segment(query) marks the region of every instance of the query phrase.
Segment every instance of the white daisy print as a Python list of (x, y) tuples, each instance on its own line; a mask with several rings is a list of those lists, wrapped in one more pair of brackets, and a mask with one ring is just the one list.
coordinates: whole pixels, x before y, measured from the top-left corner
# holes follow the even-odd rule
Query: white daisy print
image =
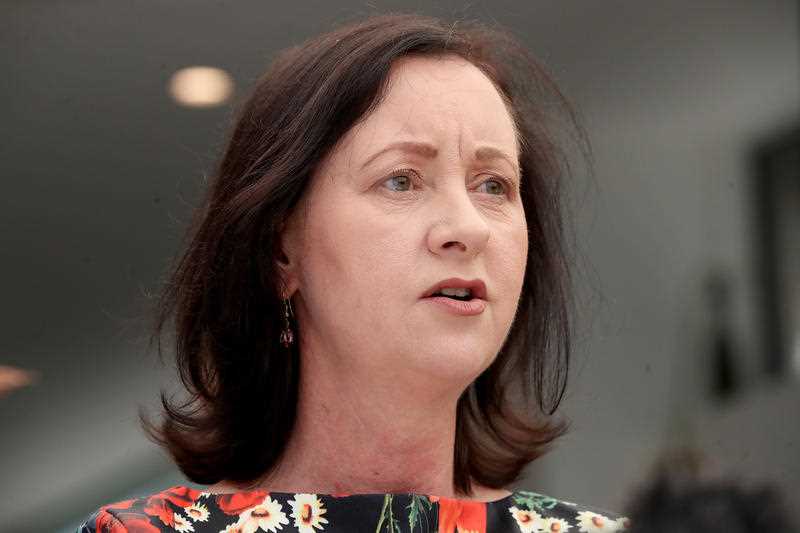
[(327, 512), (319, 498), (314, 494), (299, 493), (295, 495), (294, 499), (288, 502), (292, 509), (291, 515), (294, 519), (294, 524), (298, 529), (300, 533), (315, 533), (313, 528), (324, 529), (323, 524), (327, 524), (328, 520), (321, 516)]
[(206, 506), (198, 503), (195, 503), (189, 507), (185, 508), (185, 511), (189, 518), (195, 521), (206, 522), (209, 517), (209, 512)]
[(240, 522), (236, 522), (227, 526), (224, 530), (223, 530), (218, 533), (242, 533), (241, 524)]
[(589, 511), (580, 511), (577, 516), (579, 531), (585, 533), (598, 533), (615, 532), (617, 529), (617, 524), (615, 520), (612, 520), (603, 515)]
[(565, 520), (558, 518), (545, 518), (541, 527), (541, 531), (549, 533), (559, 533), (568, 531), (572, 526)]
[(624, 531), (630, 528), (631, 523), (628, 517), (621, 517), (616, 520), (617, 531)]
[(290, 523), (279, 502), (272, 500), (271, 496), (267, 495), (261, 503), (244, 511), (240, 515), (238, 525), (242, 533), (253, 533), (259, 530), (270, 531), (274, 533), (278, 529), (282, 529), (283, 525)]
[(543, 521), (541, 515), (533, 511), (520, 509), (515, 506), (509, 508), (510, 512), (515, 519), (519, 528), (522, 533), (532, 533), (540, 531), (543, 525)]
[(183, 533), (189, 532), (193, 532), (194, 529), (189, 519), (179, 513), (175, 512), (173, 516), (174, 524), (173, 526), (176, 531)]

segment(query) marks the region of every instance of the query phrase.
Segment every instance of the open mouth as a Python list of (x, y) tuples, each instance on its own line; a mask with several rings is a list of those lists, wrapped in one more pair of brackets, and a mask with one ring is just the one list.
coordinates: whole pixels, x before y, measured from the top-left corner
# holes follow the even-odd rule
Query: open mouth
[(442, 280), (431, 287), (423, 294), (423, 298), (432, 298), (441, 301), (447, 301), (454, 300), (461, 303), (468, 302), (482, 302), (486, 300), (487, 292), (486, 286), (482, 280), (478, 278), (471, 280), (467, 280), (460, 278), (450, 278)]
[(431, 300), (431, 304), (441, 309), (457, 315), (472, 316), (481, 314), (486, 309), (486, 301), (478, 296), (473, 294), (470, 289), (460, 288), (445, 288), (432, 294), (424, 299)]
[(472, 293), (470, 289), (464, 289), (460, 290), (446, 290), (438, 291), (429, 297), (443, 297), (460, 301), (469, 301), (473, 299)]

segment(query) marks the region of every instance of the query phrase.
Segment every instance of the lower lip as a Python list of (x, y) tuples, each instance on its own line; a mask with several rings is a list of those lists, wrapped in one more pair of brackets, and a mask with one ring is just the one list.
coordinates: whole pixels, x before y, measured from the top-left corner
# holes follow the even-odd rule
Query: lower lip
[(452, 313), (460, 315), (476, 315), (482, 313), (485, 308), (486, 303), (483, 299), (474, 298), (468, 301), (461, 301), (445, 297), (438, 296), (423, 298)]

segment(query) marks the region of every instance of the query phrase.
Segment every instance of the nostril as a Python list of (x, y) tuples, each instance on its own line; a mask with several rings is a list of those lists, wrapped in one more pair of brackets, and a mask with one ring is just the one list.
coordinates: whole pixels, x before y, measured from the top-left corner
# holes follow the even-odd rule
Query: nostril
[(454, 245), (460, 246), (463, 249), (461, 250), (465, 250), (466, 248), (466, 246), (464, 244), (457, 241), (449, 241), (451, 242), (447, 242), (444, 246), (446, 248), (448, 248)]

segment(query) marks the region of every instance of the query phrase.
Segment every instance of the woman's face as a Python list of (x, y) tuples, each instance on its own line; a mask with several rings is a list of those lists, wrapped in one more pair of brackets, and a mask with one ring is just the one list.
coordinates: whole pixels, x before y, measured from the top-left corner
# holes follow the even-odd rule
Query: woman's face
[[(488, 78), (472, 64), (453, 55), (441, 58), (406, 57), (394, 64), (385, 96), (375, 110), (343, 137), (320, 167), (283, 237), (283, 248), (289, 259), (288, 282), (304, 350), (321, 353), (348, 379), (369, 379), (362, 383), (389, 383), (406, 388), (427, 386), (436, 381), (437, 391), (462, 390), (493, 361), (512, 325), (522, 285), (528, 248), (527, 227), (519, 192), (518, 151), (514, 125), (501, 97)], [(422, 296), (438, 281), (451, 278), (482, 279), (486, 287), (484, 312), (469, 316), (454, 314)]]

